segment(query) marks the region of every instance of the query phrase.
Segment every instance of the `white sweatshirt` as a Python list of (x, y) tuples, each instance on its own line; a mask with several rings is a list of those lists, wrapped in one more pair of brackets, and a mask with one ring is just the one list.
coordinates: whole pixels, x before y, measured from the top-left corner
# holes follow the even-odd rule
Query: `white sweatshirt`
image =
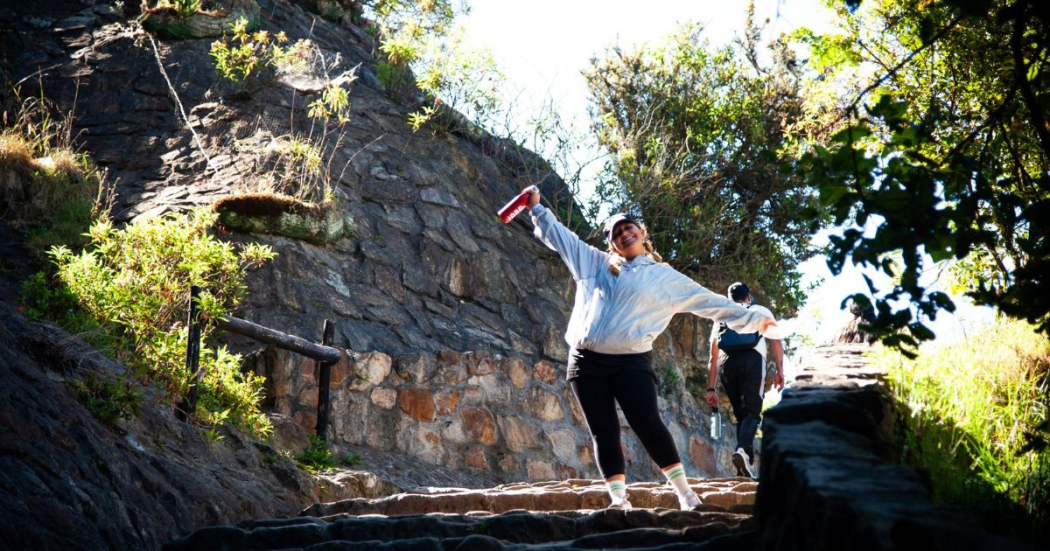
[(551, 211), (537, 204), (530, 212), (535, 228), (534, 233), (538, 239), (561, 256), (577, 285), (575, 302), (565, 336), (566, 341), (573, 349), (585, 349), (604, 354), (630, 354), (650, 351), (654, 340), (667, 326), (674, 314), (688, 312), (723, 323), (740, 332), (758, 332), (764, 321), (771, 318), (755, 310), (746, 309), (728, 298), (711, 292), (666, 264), (658, 263), (646, 254), (623, 263), (618, 277), (609, 270), (609, 254), (587, 244), (559, 222)]

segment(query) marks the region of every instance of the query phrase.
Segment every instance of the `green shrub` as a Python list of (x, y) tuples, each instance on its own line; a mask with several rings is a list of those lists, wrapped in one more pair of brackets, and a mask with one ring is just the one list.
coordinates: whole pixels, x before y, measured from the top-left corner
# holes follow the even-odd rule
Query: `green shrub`
[[(202, 287), (200, 305), (205, 318), (216, 318), (239, 303), (246, 295), (245, 272), (274, 256), (267, 246), (246, 244), (238, 252), (229, 244), (214, 239), (207, 232), (214, 222), (215, 213), (199, 209), (189, 214), (171, 215), (157, 219), (133, 223), (120, 230), (104, 219), (90, 226), (90, 244), (81, 254), (58, 246), (50, 251), (57, 266), (58, 278), (76, 298), (79, 306), (104, 328), (112, 340), (109, 352), (145, 380), (159, 382), (170, 399), (187, 394), (191, 381), (184, 364), (187, 344), (187, 299), (191, 285)], [(268, 435), (272, 427), (259, 409), (263, 378), (239, 372), (240, 357), (222, 348), (212, 348), (206, 345), (214, 327), (204, 324), (200, 366), (204, 376), (199, 388), (198, 417), (205, 422), (222, 423), (227, 417), (232, 424), (260, 436)]]
[(253, 89), (248, 79), (253, 77), (264, 80), (278, 69), (298, 66), (305, 62), (311, 45), (311, 41), (302, 39), (290, 44), (284, 31), (273, 34), (263, 30), (253, 32), (249, 31), (249, 20), (240, 18), (230, 25), (230, 34), (212, 43), (210, 52), (217, 70), (223, 77), (236, 85), (235, 95), (249, 95)]
[(301, 453), (295, 456), (296, 462), (303, 468), (310, 472), (314, 473), (333, 468), (336, 466), (336, 461), (332, 455), (325, 440), (314, 434), (309, 434), (309, 445), (305, 447)]
[(875, 361), (887, 369), (891, 388), (902, 407), (904, 461), (929, 470), (935, 498), (941, 502), (964, 506), (980, 514), (992, 528), (1028, 539), (1036, 536), (1033, 528), (1050, 520), (1050, 452), (1047, 448), (1050, 395), (1050, 341), (1027, 324), (1003, 319), (973, 334), (963, 342), (925, 352), (912, 361), (889, 349), (877, 349)]

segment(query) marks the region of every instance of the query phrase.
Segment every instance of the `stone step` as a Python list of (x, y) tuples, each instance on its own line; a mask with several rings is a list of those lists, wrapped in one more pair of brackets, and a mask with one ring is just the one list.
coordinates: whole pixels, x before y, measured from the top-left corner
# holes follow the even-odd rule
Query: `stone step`
[(315, 505), (296, 518), (249, 520), (234, 526), (209, 527), (165, 546), (168, 551), (274, 549), (441, 549), (509, 549), (610, 548), (655, 549), (692, 546), (718, 538), (738, 538), (744, 544), (719, 548), (752, 548), (754, 522), (750, 514), (757, 483), (743, 478), (705, 480), (690, 479), (691, 485), (705, 503), (699, 511), (679, 511), (676, 496), (666, 484), (638, 483), (628, 485), (628, 496), (635, 508), (630, 510), (606, 509), (608, 499), (601, 481), (581, 480), (506, 485), (480, 490), (433, 488), (431, 493), (402, 494), (381, 499), (358, 499)]
[[(377, 499), (356, 498), (330, 503), (315, 504), (302, 513), (307, 516), (324, 517), (340, 514), (362, 515), (367, 514), (400, 515), (435, 513), (465, 513), (476, 511), (499, 513), (521, 509), (533, 511), (559, 511), (604, 509), (609, 500), (603, 481), (571, 479), (564, 481), (503, 485), (488, 489), (435, 489), (427, 493), (404, 493)], [(691, 486), (705, 505), (704, 510), (750, 513), (758, 483), (748, 478), (726, 478), (722, 479), (689, 479)], [(628, 498), (636, 508), (678, 508), (677, 498), (670, 485), (654, 483), (633, 483), (628, 486)]]

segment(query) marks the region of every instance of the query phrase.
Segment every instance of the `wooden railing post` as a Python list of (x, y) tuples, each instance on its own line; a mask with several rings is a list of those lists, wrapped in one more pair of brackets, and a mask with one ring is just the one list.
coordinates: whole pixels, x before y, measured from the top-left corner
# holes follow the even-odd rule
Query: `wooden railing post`
[(196, 411), (198, 395), (198, 386), (201, 379), (201, 374), (199, 369), (201, 330), (199, 315), (199, 304), (200, 286), (191, 286), (190, 292), (187, 324), (188, 328), (188, 336), (186, 360), (186, 366), (187, 372), (190, 376), (190, 387), (180, 412), (177, 408), (176, 414), (178, 418), (184, 421)]
[[(334, 362), (320, 361), (317, 420), (316, 428), (315, 429), (317, 436), (326, 441), (330, 409), (330, 391), (331, 369)], [(334, 326), (330, 320), (326, 319), (323, 327), (322, 346), (330, 346), (334, 336)]]

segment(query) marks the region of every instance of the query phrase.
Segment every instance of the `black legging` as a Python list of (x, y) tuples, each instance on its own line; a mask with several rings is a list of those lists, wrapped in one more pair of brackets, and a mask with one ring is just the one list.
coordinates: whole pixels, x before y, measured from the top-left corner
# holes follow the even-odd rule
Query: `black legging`
[[(671, 434), (661, 419), (657, 406), (657, 391), (653, 373), (646, 370), (625, 368), (621, 366), (599, 375), (583, 375), (570, 381), (571, 387), (583, 411), (594, 445), (596, 459), (603, 478), (625, 474), (625, 463), (620, 438), (620, 427), (616, 409), (618, 403), (627, 421), (651, 457), (662, 469), (681, 462)], [(586, 362), (587, 358), (578, 358), (575, 363)], [(591, 358), (597, 355), (589, 352)]]

